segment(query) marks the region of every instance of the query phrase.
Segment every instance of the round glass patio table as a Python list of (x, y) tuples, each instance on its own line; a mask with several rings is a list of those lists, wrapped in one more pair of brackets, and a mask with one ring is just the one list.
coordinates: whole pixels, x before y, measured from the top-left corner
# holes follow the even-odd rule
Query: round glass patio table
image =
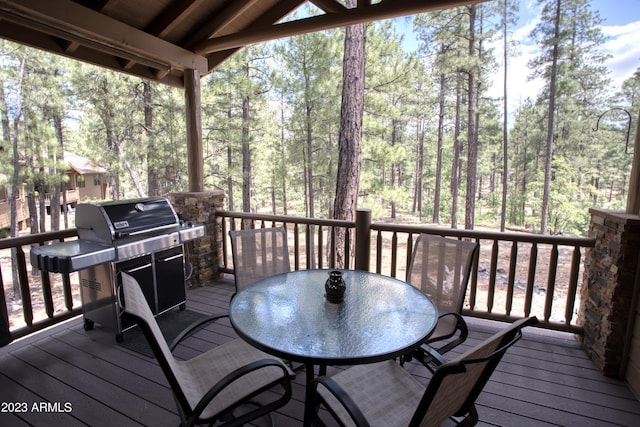
[[(346, 286), (345, 299), (339, 303), (327, 302), (324, 286), (330, 270), (300, 270), (266, 278), (238, 292), (233, 298), (230, 305), (230, 319), (233, 327), (239, 336), (254, 346), (268, 353), (285, 359), (305, 363), (307, 386), (314, 378), (314, 365), (348, 365), (378, 362), (400, 356), (418, 347), (434, 330), (439, 315), (434, 302), (418, 289), (398, 279), (364, 271), (342, 270)], [(310, 419), (305, 409), (305, 425)]]

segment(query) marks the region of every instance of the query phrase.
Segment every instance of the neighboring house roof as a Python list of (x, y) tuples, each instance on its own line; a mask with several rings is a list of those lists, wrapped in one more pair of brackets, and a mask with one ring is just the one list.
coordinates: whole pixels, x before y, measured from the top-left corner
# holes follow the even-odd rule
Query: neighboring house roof
[(90, 174), (95, 174), (106, 173), (107, 170), (98, 165), (89, 159), (80, 156), (73, 153), (68, 152), (64, 151), (64, 160), (69, 166), (72, 170), (81, 175)]

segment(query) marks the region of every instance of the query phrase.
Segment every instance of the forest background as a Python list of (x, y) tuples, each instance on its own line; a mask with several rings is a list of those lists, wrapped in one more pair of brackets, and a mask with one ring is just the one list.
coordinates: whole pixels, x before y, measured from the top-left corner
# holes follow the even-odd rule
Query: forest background
[[(418, 221), (473, 228), (476, 223), (498, 228), (517, 227), (541, 232), (586, 235), (590, 207), (624, 209), (632, 156), (625, 146), (628, 131), (633, 139), (640, 105), (640, 69), (622, 82), (612, 81), (602, 19), (589, 0), (496, 1), (367, 25), (364, 117), (358, 206), (370, 208), (374, 218), (413, 215)], [(245, 47), (201, 81), (205, 188), (225, 190), (228, 209), (331, 218), (336, 188), (344, 29), (337, 29)], [(86, 157), (107, 168), (114, 199), (159, 195), (188, 188), (183, 91), (66, 59), (0, 40), (0, 117), (2, 124), (2, 159), (0, 167), (8, 186), (23, 182), (32, 198), (60, 191), (65, 169), (60, 162), (64, 149)], [(528, 37), (538, 52), (527, 60), (527, 84), (538, 89), (514, 105), (506, 84), (513, 69), (508, 65), (522, 59), (522, 48), (514, 41), (522, 5), (530, 16), (536, 10)], [(302, 8), (299, 15), (317, 13), (311, 8)], [(407, 49), (408, 27), (412, 45)]]

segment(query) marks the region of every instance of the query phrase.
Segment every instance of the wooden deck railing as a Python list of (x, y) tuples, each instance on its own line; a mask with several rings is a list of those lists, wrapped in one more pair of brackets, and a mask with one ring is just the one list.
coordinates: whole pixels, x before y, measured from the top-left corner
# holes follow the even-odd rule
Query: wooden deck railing
[[(474, 266), (468, 289), (464, 314), (482, 318), (510, 321), (523, 316), (537, 315), (542, 327), (582, 334), (576, 318), (582, 274), (583, 249), (594, 246), (594, 239), (518, 233), (452, 229), (432, 226), (391, 224), (381, 222), (371, 223), (369, 211), (359, 211), (355, 221), (351, 221), (229, 212), (218, 212), (222, 225), (222, 264), (218, 267), (220, 272), (233, 273), (228, 230), (250, 227), (266, 227), (282, 225), (287, 228), (294, 269), (336, 268), (335, 236), (337, 232), (345, 232), (346, 267), (367, 270), (405, 279), (414, 240), (420, 232), (476, 241), (481, 245), (480, 255)], [(73, 292), (80, 293), (69, 274), (40, 273), (33, 278), (29, 270), (29, 250), (31, 246), (77, 238), (77, 230), (70, 229), (61, 231), (0, 240), (0, 250), (14, 249), (20, 295), (12, 304), (20, 300), (22, 314), (19, 327), (10, 326), (6, 295), (4, 284), (11, 271), (0, 271), (0, 346), (77, 315), (81, 314), (81, 304), (74, 302)], [(44, 309), (44, 315), (35, 318), (32, 295), (36, 295)], [(62, 296), (63, 304), (56, 307), (54, 301), (54, 289)], [(52, 277), (56, 278), (56, 284), (52, 286)]]
[[(0, 239), (0, 250), (11, 249), (17, 270), (18, 284), (22, 309), (22, 319), (25, 325), (14, 329), (10, 328), (9, 316), (7, 308), (7, 296), (5, 292), (4, 279), (5, 275), (12, 275), (11, 269), (4, 271), (0, 268), (0, 346), (5, 345), (15, 339), (20, 338), (75, 316), (81, 313), (81, 308), (80, 304), (74, 307), (70, 274), (60, 274), (61, 284), (64, 302), (64, 308), (56, 312), (54, 305), (53, 289), (50, 273), (40, 272), (38, 285), (36, 280), (31, 280), (29, 256), (30, 248), (34, 245), (41, 245), (46, 243), (69, 240), (77, 237), (76, 228), (14, 238)], [(45, 313), (45, 319), (34, 319), (33, 294), (38, 294), (42, 297)]]
[(293, 266), (294, 270), (317, 268), (334, 268), (336, 264), (336, 253), (334, 243), (337, 230), (346, 230), (345, 236), (345, 250), (346, 258), (350, 264), (346, 268), (352, 265), (351, 246), (356, 222), (337, 220), (290, 216), (270, 215), (220, 211), (215, 215), (222, 218), (222, 266), (218, 266), (220, 272), (233, 273), (230, 244), (228, 233), (229, 230), (283, 226), (287, 229), (289, 244), (293, 257)]
[[(340, 227), (347, 229), (355, 245), (348, 258), (350, 265), (405, 280), (415, 237), (421, 233), (434, 234), (453, 238), (474, 240), (480, 243), (480, 255), (473, 268), (468, 288), (464, 314), (487, 319), (510, 321), (529, 315), (537, 315), (542, 327), (581, 334), (583, 329), (577, 324), (576, 311), (578, 307), (584, 249), (594, 245), (594, 239), (521, 233), (455, 229), (431, 226), (390, 224), (381, 222), (371, 223), (364, 211), (359, 211), (355, 222), (297, 217), (225, 212), (217, 213), (222, 218), (223, 242), (223, 264), (220, 271), (233, 273), (227, 230), (236, 228), (284, 225), (288, 229), (291, 247), (295, 261), (294, 269), (307, 268), (322, 268), (328, 258), (327, 268), (335, 267), (335, 259), (322, 256), (335, 253), (330, 236)], [(299, 262), (299, 258), (306, 258), (306, 265)], [(300, 235), (304, 235), (304, 245), (300, 243)], [(365, 262), (358, 258), (367, 257)]]

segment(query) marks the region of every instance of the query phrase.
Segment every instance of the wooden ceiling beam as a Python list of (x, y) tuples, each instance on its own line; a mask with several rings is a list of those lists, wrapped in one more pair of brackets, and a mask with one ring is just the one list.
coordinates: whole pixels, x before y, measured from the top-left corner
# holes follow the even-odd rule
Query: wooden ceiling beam
[(260, 27), (253, 26), (249, 29), (230, 35), (214, 38), (195, 44), (192, 49), (199, 54), (208, 54), (219, 51), (242, 47), (250, 44), (268, 41), (276, 39), (325, 30), (378, 20), (388, 19), (471, 4), (481, 3), (488, 0), (397, 0), (393, 2), (388, 1), (360, 8), (346, 9), (339, 13), (331, 13), (273, 25)]
[(77, 43), (116, 57), (160, 69), (196, 69), (203, 74), (208, 71), (206, 58), (99, 13), (71, 1), (44, 2), (37, 0), (23, 0), (19, 2), (0, 1), (0, 20), (20, 25), (30, 30), (34, 30), (73, 43)]
[[(276, 22), (277, 22), (297, 8), (306, 1), (304, 0), (287, 0), (277, 2), (272, 8), (265, 13), (256, 21), (252, 25), (252, 27), (256, 27), (269, 26)], [(209, 71), (211, 71), (236, 52), (242, 47), (242, 46), (215, 52), (207, 56)]]
[(339, 13), (347, 9), (343, 5), (335, 0), (309, 0), (309, 2), (313, 4), (320, 9), (326, 13)]
[(229, 2), (226, 7), (204, 26), (185, 40), (181, 44), (188, 47), (201, 41), (212, 37), (224, 30), (226, 26), (233, 22), (236, 18), (261, 1), (259, 0), (242, 0)]
[(187, 18), (190, 13), (206, 0), (179, 0), (171, 3), (145, 30), (146, 32), (158, 37), (163, 38), (173, 30), (177, 26)]

